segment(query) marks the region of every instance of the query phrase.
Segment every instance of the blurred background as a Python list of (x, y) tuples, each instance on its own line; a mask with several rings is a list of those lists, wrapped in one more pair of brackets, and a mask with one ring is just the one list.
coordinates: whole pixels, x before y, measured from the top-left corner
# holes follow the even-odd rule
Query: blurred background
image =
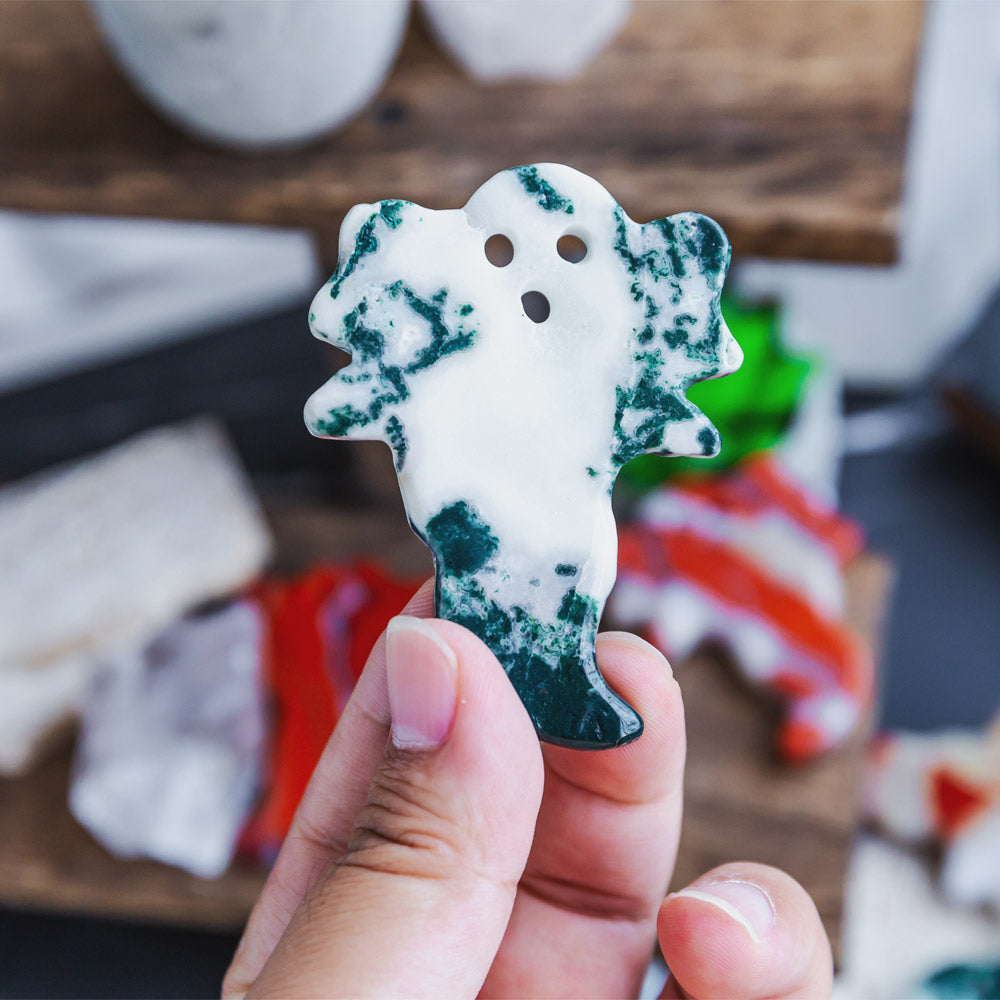
[[(640, 457), (624, 469), (615, 493), (621, 564), (605, 620), (645, 634), (670, 656), (685, 694), (691, 749), (677, 884), (734, 857), (781, 864), (812, 892), (836, 949), (839, 997), (1000, 996), (1000, 98), (1000, 4), (985, 2), (568, 0), (320, 2), (3, 0), (0, 24), (0, 996), (213, 996), (316, 759), (380, 630), (432, 569), (405, 521), (389, 450), (381, 444), (314, 441), (303, 428), (302, 403), (346, 358), (308, 336), (308, 301), (336, 266), (338, 227), (352, 204), (397, 196), (434, 208), (458, 207), (495, 171), (525, 163), (564, 162), (596, 177), (638, 222), (694, 209), (720, 221), (734, 249), (722, 310), (748, 358), (740, 373), (690, 392), (723, 434), (723, 453), (711, 462)], [(676, 555), (681, 540), (699, 554), (693, 565)]]

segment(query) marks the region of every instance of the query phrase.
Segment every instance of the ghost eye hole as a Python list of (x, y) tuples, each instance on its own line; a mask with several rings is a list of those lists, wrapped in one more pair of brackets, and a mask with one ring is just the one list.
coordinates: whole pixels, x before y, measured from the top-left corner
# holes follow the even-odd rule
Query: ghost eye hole
[(487, 260), (496, 267), (505, 267), (512, 262), (514, 254), (514, 248), (510, 239), (502, 234), (494, 234), (485, 241), (484, 249)]
[(525, 293), (521, 296), (522, 307), (526, 316), (532, 321), (537, 324), (543, 323), (550, 316), (550, 304), (546, 296), (538, 291), (533, 290)]
[(557, 252), (562, 259), (570, 263), (578, 263), (584, 260), (588, 253), (588, 246), (582, 238), (573, 234), (564, 234), (557, 242)]

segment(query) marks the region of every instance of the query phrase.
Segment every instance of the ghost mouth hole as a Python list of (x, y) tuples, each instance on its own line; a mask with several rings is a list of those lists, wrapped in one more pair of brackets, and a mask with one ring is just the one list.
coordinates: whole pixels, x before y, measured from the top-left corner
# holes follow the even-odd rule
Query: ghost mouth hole
[(542, 292), (532, 290), (527, 292), (521, 297), (522, 307), (526, 316), (537, 324), (545, 322), (550, 314), (550, 304), (547, 298)]
[(514, 248), (510, 239), (502, 234), (495, 234), (486, 240), (484, 249), (487, 260), (496, 267), (505, 267), (512, 262), (514, 254)]
[(578, 263), (584, 260), (588, 253), (588, 246), (582, 238), (573, 234), (564, 234), (557, 242), (557, 252), (562, 259), (570, 263)]

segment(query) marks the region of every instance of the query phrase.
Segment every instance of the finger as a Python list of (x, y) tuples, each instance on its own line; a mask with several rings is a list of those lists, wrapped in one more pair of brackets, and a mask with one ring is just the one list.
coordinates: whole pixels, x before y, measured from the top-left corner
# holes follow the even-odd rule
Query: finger
[[(355, 818), (366, 800), (371, 782), (385, 749), (389, 733), (389, 712), (386, 682), (386, 646), (384, 633), (375, 645), (357, 685), (326, 746), (301, 801), (281, 851), (253, 911), (223, 983), (223, 997), (242, 996), (253, 983), (309, 889), (329, 865), (345, 854)], [(417, 617), (429, 617), (433, 612), (433, 580), (425, 582), (401, 613)]]
[(723, 996), (737, 1000), (749, 1000), (829, 997), (832, 986), (832, 959), (829, 943), (812, 899), (794, 879), (778, 869), (758, 864), (742, 863), (719, 866), (685, 889), (668, 897), (661, 907), (658, 920), (659, 943), (671, 972), (663, 997), (711, 998)]
[(656, 913), (665, 893), (676, 854), (680, 826), (685, 745), (682, 697), (668, 664), (654, 647), (627, 633), (608, 633), (597, 638), (598, 664), (609, 684), (641, 713), (646, 727), (638, 740), (615, 750), (584, 752), (545, 746), (545, 787), (532, 850), (506, 937), (483, 991), (489, 996), (636, 996), (654, 944)]
[(308, 995), (471, 996), (479, 990), (501, 941), (530, 848), (543, 782), (541, 755), (531, 722), (496, 658), (475, 635), (452, 623), (401, 617), (390, 623), (386, 647), (388, 690), (393, 736), (379, 765), (341, 864), (317, 881), (293, 917), (252, 990), (254, 996)]

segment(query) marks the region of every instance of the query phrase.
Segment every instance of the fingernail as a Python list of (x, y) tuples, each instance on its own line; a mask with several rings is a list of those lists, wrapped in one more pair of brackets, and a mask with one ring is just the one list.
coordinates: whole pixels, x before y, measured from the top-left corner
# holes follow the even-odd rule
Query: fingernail
[(665, 655), (653, 644), (630, 632), (613, 632), (601, 633), (597, 638), (598, 643), (611, 642), (630, 647), (644, 655), (651, 656), (659, 661), (668, 675), (673, 677), (673, 670)]
[(412, 750), (428, 750), (441, 746), (447, 738), (455, 713), (457, 693), (457, 660), (454, 652), (429, 624), (419, 618), (398, 615), (390, 621), (387, 630), (387, 681), (391, 720), (391, 738), (397, 748)]
[(774, 925), (777, 916), (773, 901), (765, 889), (750, 881), (732, 878), (703, 880), (681, 890), (673, 895), (696, 899), (715, 906), (744, 927), (754, 943), (760, 943), (762, 939)]

